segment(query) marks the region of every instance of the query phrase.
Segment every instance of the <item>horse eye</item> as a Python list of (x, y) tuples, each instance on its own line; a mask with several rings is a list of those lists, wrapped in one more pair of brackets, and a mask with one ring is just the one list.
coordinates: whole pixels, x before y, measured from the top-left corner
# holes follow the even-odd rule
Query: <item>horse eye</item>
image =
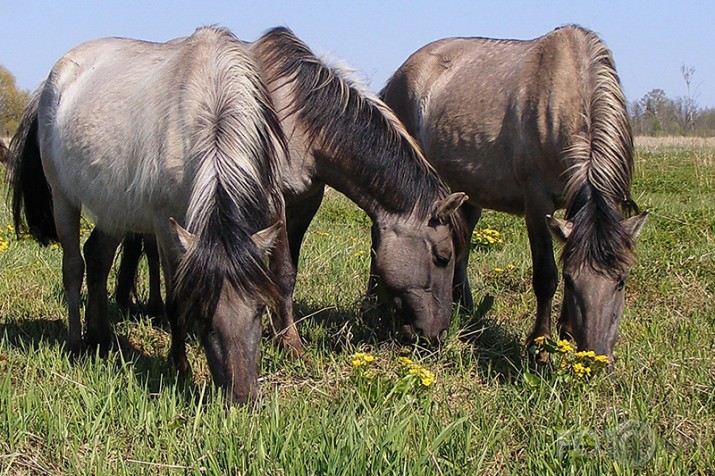
[(626, 282), (626, 278), (622, 278), (618, 283), (617, 285), (617, 289), (618, 291), (622, 291), (624, 289)]
[(451, 259), (451, 253), (445, 253), (435, 252), (434, 255), (434, 262), (437, 266), (442, 267), (446, 267), (449, 263)]

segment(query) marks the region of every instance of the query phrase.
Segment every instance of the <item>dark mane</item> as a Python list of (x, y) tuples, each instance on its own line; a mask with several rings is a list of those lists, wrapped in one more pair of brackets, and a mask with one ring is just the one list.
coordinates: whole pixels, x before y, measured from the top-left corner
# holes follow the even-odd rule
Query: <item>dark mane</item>
[(573, 231), (565, 245), (562, 260), (586, 263), (597, 271), (612, 275), (623, 274), (634, 260), (634, 242), (621, 225), (621, 219), (632, 212), (638, 213), (638, 209), (630, 194), (633, 166), (633, 137), (626, 110), (626, 102), (610, 51), (597, 35), (581, 27), (569, 26), (579, 34), (584, 36), (588, 53), (591, 95), (585, 109), (586, 133), (578, 137), (567, 153), (566, 159), (572, 163), (566, 192), (567, 200), (566, 218), (574, 222)]
[(602, 195), (594, 190), (588, 182), (580, 190), (567, 210), (566, 218), (573, 223), (573, 229), (565, 244), (561, 258), (565, 262), (583, 263), (599, 273), (606, 274), (617, 279), (624, 275), (635, 259), (634, 241), (621, 224), (621, 215), (605, 201)]
[[(309, 47), (286, 28), (279, 27), (268, 31), (255, 44), (269, 84), (275, 84), (274, 89), (289, 85), (292, 92), (292, 109), (278, 112), (287, 115), (297, 115), (302, 126), (307, 129), (311, 143), (319, 143), (332, 154), (336, 162), (344, 162), (349, 158), (361, 158), (360, 166), (350, 169), (356, 180), (371, 184), (373, 192), (382, 195), (377, 198), (382, 205), (395, 212), (416, 210), (420, 218), (427, 218), (431, 213), (435, 200), (446, 197), (450, 192), (423, 156), (420, 148), (391, 110), (378, 98), (349, 79), (345, 71), (328, 66), (313, 54)], [(464, 225), (455, 213), (452, 224), (457, 236), (462, 236)]]
[(285, 142), (280, 125), (255, 64), (243, 45), (225, 30), (201, 29), (195, 33), (197, 44), (207, 35), (213, 72), (202, 71), (195, 97), (203, 98), (200, 122), (203, 126), (194, 131), (192, 161), (196, 168), (191, 199), (186, 218), (186, 228), (197, 237), (179, 264), (175, 279), (175, 295), (184, 301), (190, 311), (187, 315), (213, 316), (225, 281), (240, 295), (273, 303), (277, 299), (278, 291), (264, 260), (251, 238), (252, 234), (274, 224), (283, 205), (279, 184), (278, 157), (285, 152)]

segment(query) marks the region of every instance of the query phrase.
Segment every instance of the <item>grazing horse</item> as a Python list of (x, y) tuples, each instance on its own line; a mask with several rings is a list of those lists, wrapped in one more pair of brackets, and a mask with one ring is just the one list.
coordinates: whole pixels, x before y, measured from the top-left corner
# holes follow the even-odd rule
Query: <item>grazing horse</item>
[[(537, 299), (536, 324), (526, 343), (541, 335), (551, 336), (551, 304), (559, 279), (553, 253), (552, 235), (565, 244), (562, 258), (565, 289), (559, 325), (562, 336), (572, 335), (580, 348), (611, 356), (624, 304), (624, 288), (627, 272), (634, 259), (634, 242), (646, 218), (646, 213), (623, 219), (631, 211), (638, 213), (630, 194), (633, 161), (633, 139), (626, 111), (626, 103), (610, 52), (596, 34), (577, 26), (567, 26), (530, 41), (500, 40), (477, 38), (448, 38), (430, 43), (411, 55), (392, 76), (380, 94), (422, 146), (428, 160), (452, 188), (465, 191), (471, 199), (463, 206), (470, 232), (479, 219), (483, 207), (525, 216), (533, 262), (533, 285)], [(455, 296), (467, 310), (473, 305), (466, 273), (466, 255), (455, 271)], [(553, 217), (554, 210), (566, 207), (565, 221)]]
[(1, 138), (0, 140), (0, 162), (4, 167), (8, 168), (8, 171), (11, 172), (9, 169), (10, 159), (9, 151), (8, 148), (5, 143)]
[[(288, 142), (289, 155), (281, 165), (284, 194), (287, 206), (287, 225), (292, 261), (285, 260), (275, 263), (274, 271), (294, 284), (302, 239), (321, 202), (326, 184), (343, 193), (367, 213), (375, 225), (375, 270), (400, 317), (402, 330), (409, 336), (421, 335), (434, 342), (445, 338), (451, 315), (452, 282), (456, 258), (464, 249), (464, 222), (456, 211), (467, 197), (462, 193), (451, 194), (424, 157), (415, 142), (383, 102), (351, 79), (348, 69), (328, 66), (287, 28), (275, 28), (249, 45), (259, 64)], [(295, 330), (290, 309), (282, 308), (275, 316), (274, 327), (290, 347), (300, 351), (300, 340)]]
[(20, 231), (24, 214), (30, 232), (41, 244), (58, 239), (63, 249), (63, 279), (69, 311), (69, 351), (77, 351), (83, 346), (79, 296), (85, 267), (80, 250), (79, 222), (82, 206), (90, 212), (97, 224), (83, 247), (87, 266), (86, 344), (104, 348), (111, 342), (111, 329), (107, 316), (106, 282), (118, 243), (128, 232), (156, 236), (166, 283), (167, 315), (172, 328), (171, 357), (182, 375), (190, 371), (185, 351), (187, 326), (196, 322), (215, 383), (224, 388), (229, 401), (244, 402), (256, 396), (262, 309), (278, 302), (281, 283), (266, 266), (267, 254), (288, 259), (284, 201), (280, 189), (279, 165), (286, 150), (279, 122), (250, 51), (226, 29), (200, 28), (190, 37), (162, 44), (114, 38), (91, 41), (74, 48), (56, 63), (41, 89), (35, 94), (12, 144), (15, 165), (13, 203), (14, 221)]

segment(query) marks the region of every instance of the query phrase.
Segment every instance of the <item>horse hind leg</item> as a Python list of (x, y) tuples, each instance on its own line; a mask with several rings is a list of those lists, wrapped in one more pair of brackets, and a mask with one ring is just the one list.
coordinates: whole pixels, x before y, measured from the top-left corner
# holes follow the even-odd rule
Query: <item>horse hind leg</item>
[(86, 312), (86, 333), (85, 340), (88, 346), (98, 346), (103, 353), (107, 351), (112, 342), (113, 332), (108, 318), (107, 299), (107, 279), (112, 266), (119, 240), (116, 239), (96, 228), (95, 227), (84, 246), (84, 253), (87, 269), (87, 288), (88, 294)]
[(80, 250), (80, 239), (79, 235), (80, 221), (80, 209), (70, 203), (62, 196), (55, 192), (53, 199), (54, 220), (57, 231), (58, 238), (63, 250), (62, 267), (63, 285), (68, 308), (68, 332), (67, 349), (70, 353), (77, 354), (82, 350), (82, 324), (80, 314), (80, 294), (84, 272), (84, 262)]
[(145, 314), (153, 318), (157, 318), (163, 315), (164, 311), (164, 305), (161, 294), (161, 277), (160, 260), (158, 248), (156, 241), (153, 236), (148, 235), (144, 235), (144, 249), (146, 254), (149, 273), (149, 297), (145, 309)]
[(133, 304), (131, 297), (132, 293), (136, 294), (136, 287), (137, 271), (142, 253), (146, 254), (149, 271), (149, 298), (141, 313), (154, 318), (160, 317), (164, 312), (164, 305), (161, 294), (160, 259), (156, 242), (153, 236), (147, 235), (130, 234), (125, 237), (122, 246), (123, 250), (118, 275), (117, 273), (116, 301), (123, 313), (139, 313), (138, 303)]
[(122, 252), (119, 270), (117, 274), (117, 283), (115, 293), (116, 302), (123, 314), (132, 313), (132, 304), (131, 296), (135, 286), (137, 268), (143, 251), (142, 244), (142, 236), (137, 234), (127, 234), (122, 243)]

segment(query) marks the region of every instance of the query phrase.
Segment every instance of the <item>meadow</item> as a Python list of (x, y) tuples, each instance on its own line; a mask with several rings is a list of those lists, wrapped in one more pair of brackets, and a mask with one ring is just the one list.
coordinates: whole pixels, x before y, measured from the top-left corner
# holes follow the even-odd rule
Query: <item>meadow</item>
[[(556, 355), (548, 367), (532, 368), (522, 342), (532, 326), (535, 301), (530, 285), (531, 265), (525, 226), (520, 218), (487, 211), (477, 228), (469, 269), (477, 309), (470, 315), (454, 315), (449, 340), (438, 350), (400, 343), (389, 315), (364, 299), (369, 263), (369, 219), (348, 200), (331, 190), (305, 238), (295, 298), (296, 314), (307, 349), (302, 360), (291, 358), (274, 347), (266, 330), (261, 359), (261, 403), (255, 411), (239, 407), (227, 409), (213, 385), (199, 343), (192, 339), (189, 348), (194, 381), (180, 384), (165, 360), (169, 339), (166, 328), (145, 318), (129, 319), (109, 304), (117, 335), (117, 350), (106, 359), (90, 356), (73, 359), (62, 351), (67, 326), (61, 279), (61, 249), (15, 238), (6, 204), (0, 210), (0, 474), (174, 474), (322, 475), (627, 474), (711, 474), (715, 464), (715, 159), (715, 144), (709, 141), (638, 141), (633, 191), (637, 203), (651, 215), (637, 245), (639, 260), (629, 275), (614, 372), (596, 372), (588, 379), (560, 369)], [(146, 295), (145, 279), (139, 283), (139, 295)]]

